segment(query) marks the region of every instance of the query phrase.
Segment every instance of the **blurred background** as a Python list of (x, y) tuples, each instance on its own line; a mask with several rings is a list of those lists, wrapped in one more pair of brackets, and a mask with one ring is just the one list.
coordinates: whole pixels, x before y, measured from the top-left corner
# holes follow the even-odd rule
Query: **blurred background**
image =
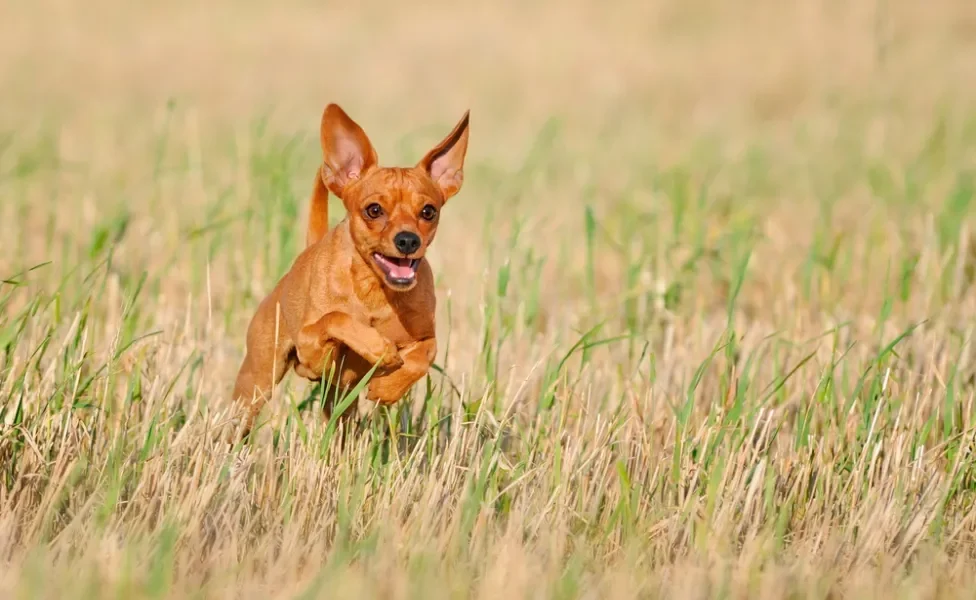
[[(972, 169), (976, 67), (976, 7), (968, 2), (887, 0), (869, 2), (745, 0), (733, 3), (708, 0), (459, 2), (157, 2), (6, 1), (0, 27), (0, 174), (4, 273), (49, 261), (50, 282), (60, 281), (82, 260), (96, 261), (113, 247), (113, 279), (122, 296), (146, 272), (160, 306), (143, 325), (167, 327), (203, 310), (215, 344), (227, 343), (229, 375), (250, 309), (290, 264), (301, 244), (308, 192), (318, 158), (317, 127), (323, 106), (336, 101), (366, 128), (384, 164), (412, 164), (470, 108), (472, 131), (465, 188), (448, 209), (432, 257), (440, 287), (461, 309), (441, 317), (450, 327), (465, 329), (484, 319), (484, 304), (501, 299), (528, 330), (546, 336), (610, 316), (626, 329), (647, 334), (653, 308), (724, 321), (729, 293), (745, 278), (738, 306), (767, 327), (797, 324), (798, 301), (818, 328), (827, 313), (872, 319), (897, 286), (964, 268), (967, 197), (959, 179)], [(956, 279), (917, 294), (903, 293), (902, 316), (919, 316), (969, 285)], [(943, 252), (959, 245), (955, 260)], [(470, 360), (483, 349), (473, 342)]]
[[(343, 577), (351, 598), (409, 585), (457, 597), (478, 585), (486, 597), (571, 597), (578, 588), (647, 598), (647, 589), (735, 590), (756, 598), (754, 576), (762, 572), (767, 597), (828, 588), (845, 577), (887, 599), (904, 566), (923, 556), (960, 582), (972, 578), (973, 514), (972, 424), (976, 418), (976, 376), (971, 358), (976, 308), (976, 3), (971, 0), (756, 0), (234, 1), (0, 0), (0, 416), (0, 553), (19, 563), (0, 575), (0, 590), (15, 584), (85, 594), (77, 582), (146, 582), (150, 597), (183, 594), (205, 580), (231, 597), (297, 589), (313, 578), (331, 594)], [(429, 258), (437, 278), (438, 372), (415, 390), (428, 420), (394, 409), (388, 429), (380, 417), (339, 461), (320, 420), (297, 412), (302, 382), (288, 377), (269, 408), (271, 427), (253, 455), (223, 455), (209, 439), (213, 409), (228, 397), (253, 311), (302, 248), (322, 109), (335, 101), (365, 128), (385, 165), (412, 165), (470, 109), (471, 134), (463, 189), (445, 208)], [(904, 575), (915, 589), (945, 590), (935, 576)], [(420, 439), (407, 460), (390, 448)]]
[[(891, 294), (914, 281), (922, 292), (902, 293), (900, 328), (969, 285), (953, 275), (965, 267), (967, 197), (959, 179), (973, 167), (976, 126), (976, 6), (969, 2), (888, 0), (868, 2), (744, 0), (733, 3), (704, 0), (459, 2), (163, 2), (5, 1), (0, 22), (0, 183), (4, 273), (52, 261), (34, 276), (46, 290), (82, 265), (112, 254), (107, 307), (109, 322), (145, 273), (155, 300), (135, 329), (172, 331), (175, 324), (192, 324), (205, 339), (222, 376), (232, 376), (251, 308), (289, 266), (301, 245), (311, 179), (318, 159), (317, 128), (323, 106), (337, 101), (367, 130), (384, 164), (413, 164), (470, 108), (472, 131), (465, 188), (448, 209), (431, 257), (443, 299), (440, 322), (471, 341), (456, 348), (462, 366), (479, 362), (490, 304), (516, 321), (511, 362), (521, 363), (536, 334), (555, 342), (565, 332), (609, 317), (620, 329), (650, 336), (663, 308), (690, 329), (710, 317), (722, 328), (731, 291), (741, 287), (738, 305), (762, 332), (774, 326), (816, 330), (836, 318), (861, 317), (868, 332)], [(936, 287), (928, 280), (942, 271), (954, 276)], [(334, 202), (333, 222), (343, 214)]]
[(351, 3), (230, 1), (129, 3), (109, 0), (82, 2), (43, 0), (32, 3), (5, 1), (2, 47), (6, 119), (56, 115), (67, 121), (151, 114), (172, 97), (197, 108), (207, 122), (250, 119), (255, 110), (272, 109), (290, 126), (305, 126), (328, 98), (345, 103), (382, 127), (393, 124), (435, 119), (469, 105), (488, 124), (482, 135), (500, 134), (553, 115), (606, 122), (633, 109), (659, 125), (692, 130), (796, 119), (838, 104), (857, 103), (932, 108), (932, 101), (966, 90), (973, 74), (974, 10), (967, 2), (886, 0), (858, 3), (818, 0), (787, 3), (759, 0), (730, 3), (704, 0), (601, 3), (583, 1), (468, 3), (425, 1), (406, 6), (380, 0)]

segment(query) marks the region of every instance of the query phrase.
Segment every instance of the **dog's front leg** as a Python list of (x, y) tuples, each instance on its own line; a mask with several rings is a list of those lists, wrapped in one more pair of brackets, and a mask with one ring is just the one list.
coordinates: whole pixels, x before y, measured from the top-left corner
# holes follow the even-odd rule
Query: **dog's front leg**
[(367, 399), (386, 405), (393, 404), (399, 401), (415, 383), (427, 373), (436, 355), (436, 339), (432, 337), (414, 343), (404, 348), (401, 352), (403, 360), (403, 365), (391, 373), (372, 378), (367, 388)]
[[(378, 364), (378, 369), (386, 372), (401, 368), (403, 361), (395, 345), (380, 334), (377, 330), (345, 313), (335, 311), (326, 314), (316, 321), (301, 328), (296, 339), (296, 351), (300, 362), (307, 367), (316, 371), (323, 368), (327, 350), (334, 346), (333, 342), (339, 342), (371, 364)], [(338, 358), (333, 355), (332, 360)]]

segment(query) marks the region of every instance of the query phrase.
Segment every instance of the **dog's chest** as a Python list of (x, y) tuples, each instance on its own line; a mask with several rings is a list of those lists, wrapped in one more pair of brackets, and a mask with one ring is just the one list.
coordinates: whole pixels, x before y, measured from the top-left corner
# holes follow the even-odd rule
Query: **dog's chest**
[(371, 312), (370, 325), (379, 332), (382, 336), (391, 341), (399, 347), (402, 347), (417, 341), (425, 337), (423, 324), (416, 314), (402, 307), (396, 309), (388, 306)]
[(414, 341), (407, 328), (401, 321), (400, 316), (390, 308), (386, 308), (375, 312), (370, 318), (370, 325), (379, 332), (382, 336), (391, 341), (399, 347)]

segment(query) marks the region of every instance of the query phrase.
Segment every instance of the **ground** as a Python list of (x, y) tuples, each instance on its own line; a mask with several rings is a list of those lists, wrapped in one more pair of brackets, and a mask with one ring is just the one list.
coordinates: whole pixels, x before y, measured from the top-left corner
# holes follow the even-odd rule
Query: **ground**
[[(0, 11), (0, 496), (0, 596), (23, 598), (530, 598), (905, 598), (968, 597), (976, 581), (976, 401), (973, 337), (976, 312), (976, 6), (960, 1), (799, 2), (686, 0), (427, 2), (161, 2), (5, 0)], [(445, 207), (430, 257), (438, 285), (438, 366), (392, 411), (362, 406), (358, 428), (342, 439), (305, 404), (315, 391), (292, 375), (280, 387), (251, 446), (228, 448), (219, 439), (249, 317), (300, 250), (318, 151), (318, 117), (328, 102), (337, 102), (369, 132), (384, 165), (413, 165), (470, 108), (471, 138), (463, 190)]]

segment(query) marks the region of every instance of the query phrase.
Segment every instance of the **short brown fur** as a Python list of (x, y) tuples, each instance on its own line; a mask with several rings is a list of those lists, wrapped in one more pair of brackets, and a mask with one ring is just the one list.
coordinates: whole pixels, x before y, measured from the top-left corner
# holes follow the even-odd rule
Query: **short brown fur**
[[(335, 103), (324, 109), (320, 133), (323, 161), (317, 173), (311, 202), (305, 248), (273, 290), (260, 303), (248, 329), (245, 356), (236, 380), (232, 398), (246, 408), (245, 434), (249, 433), (255, 418), (289, 369), (314, 382), (332, 373), (331, 384), (344, 392), (354, 387), (374, 365), (378, 367), (366, 388), (366, 398), (381, 404), (396, 404), (428, 371), (436, 352), (435, 325), (435, 296), (433, 276), (425, 255), (436, 233), (441, 207), (461, 189), (468, 138), (468, 111), (450, 134), (413, 167), (380, 167), (375, 150), (363, 130)], [(341, 199), (348, 214), (333, 230), (328, 229), (328, 191)]]

